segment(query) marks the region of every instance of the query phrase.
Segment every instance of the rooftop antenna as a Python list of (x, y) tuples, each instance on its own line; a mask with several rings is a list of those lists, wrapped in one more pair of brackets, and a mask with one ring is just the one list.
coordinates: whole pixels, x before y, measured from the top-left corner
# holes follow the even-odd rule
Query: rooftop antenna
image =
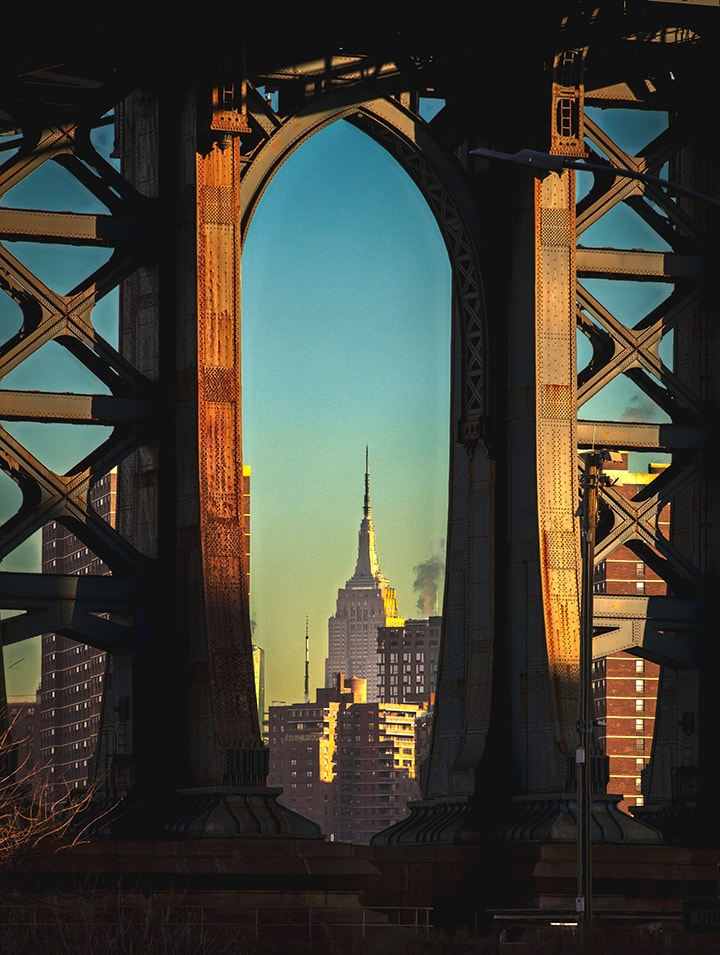
[(305, 667), (304, 690), (304, 702), (308, 704), (310, 700), (309, 695), (309, 641), (308, 618), (308, 614), (306, 614), (305, 643)]

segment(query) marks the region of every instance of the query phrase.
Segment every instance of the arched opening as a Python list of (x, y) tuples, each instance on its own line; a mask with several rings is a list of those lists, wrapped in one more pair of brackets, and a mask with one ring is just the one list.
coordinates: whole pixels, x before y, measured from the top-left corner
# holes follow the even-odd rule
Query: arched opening
[(339, 119), (316, 132), (275, 169), (243, 242), (243, 459), (251, 471), (250, 592), (255, 641), (265, 652), (266, 702), (302, 700), (307, 614), (310, 638), (310, 693), (323, 684), (329, 618), (333, 613), (337, 591), (352, 574), (362, 513), (365, 446), (369, 448), (372, 503), (381, 568), (397, 591), (400, 616), (421, 618), (435, 574), (434, 614), (441, 612), (448, 497), (452, 276), (446, 246), (432, 211), (412, 178), (383, 147), (349, 123)]

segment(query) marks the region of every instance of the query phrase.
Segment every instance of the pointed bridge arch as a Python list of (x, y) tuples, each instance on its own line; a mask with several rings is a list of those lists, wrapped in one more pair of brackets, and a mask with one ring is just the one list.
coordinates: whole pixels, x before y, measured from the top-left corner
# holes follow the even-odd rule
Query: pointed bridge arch
[[(455, 155), (436, 139), (428, 123), (393, 99), (381, 98), (368, 88), (354, 86), (327, 93), (278, 123), (278, 116), (269, 117), (263, 99), (257, 96), (253, 126), (265, 131), (265, 139), (246, 154), (241, 183), (241, 213), (243, 242), (262, 196), (273, 178), (289, 157), (315, 134), (338, 120), (346, 120), (375, 140), (400, 164), (422, 193), (438, 225), (448, 253), (452, 276), (448, 526), (442, 651), (430, 773), (426, 788), (429, 796), (457, 795), (468, 797), (474, 792), (475, 771), (484, 749), (490, 713), (493, 656), (494, 520), (495, 466), (488, 450), (492, 437), (489, 368), (492, 362), (481, 268), (487, 244), (463, 168)], [(253, 111), (253, 98), (249, 97), (249, 111)]]

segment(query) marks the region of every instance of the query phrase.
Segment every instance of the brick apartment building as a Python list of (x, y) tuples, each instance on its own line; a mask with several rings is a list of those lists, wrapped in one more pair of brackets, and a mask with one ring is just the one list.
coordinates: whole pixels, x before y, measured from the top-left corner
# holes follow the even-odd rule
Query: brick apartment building
[(408, 814), (407, 803), (420, 797), (416, 757), (416, 721), (426, 713), (426, 706), (409, 703), (366, 702), (366, 680), (355, 677), (346, 683), (344, 675), (339, 674), (336, 689), (318, 688), (315, 702), (269, 707), (270, 770), (267, 785), (282, 787), (281, 803), (315, 821), (326, 838), (367, 845), (374, 834), (398, 822)]
[(384, 701), (432, 705), (434, 701), (439, 659), (442, 620), (442, 616), (432, 616), (426, 619), (410, 619), (399, 621), (397, 625), (378, 627), (377, 642), (378, 675), (377, 680), (377, 698)]
[[(624, 794), (619, 807), (626, 811), (643, 804), (642, 775), (651, 755), (660, 668), (656, 663), (625, 651), (592, 661), (592, 673), (595, 716), (598, 721), (598, 737), (609, 760), (610, 778), (607, 793)], [(613, 595), (657, 595), (666, 593), (666, 583), (626, 545), (621, 545), (595, 568), (594, 592)], [(645, 490), (666, 465), (651, 465), (647, 473), (629, 472), (627, 454), (623, 454), (621, 462), (607, 462), (603, 469), (614, 482), (613, 490), (629, 501)], [(669, 539), (670, 509), (667, 505), (660, 513), (659, 529)]]

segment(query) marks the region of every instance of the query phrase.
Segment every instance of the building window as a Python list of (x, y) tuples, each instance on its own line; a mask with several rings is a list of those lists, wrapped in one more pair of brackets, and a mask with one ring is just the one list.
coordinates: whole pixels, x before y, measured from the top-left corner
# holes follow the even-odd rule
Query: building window
[(646, 572), (645, 562), (636, 562), (635, 569), (635, 577), (644, 577)]
[(635, 659), (635, 671), (637, 675), (644, 672), (644, 659)]
[(644, 719), (640, 718), (635, 720), (635, 728), (636, 734), (640, 735), (644, 734), (645, 725), (644, 723)]
[(643, 698), (638, 698), (635, 702), (635, 709), (636, 713), (644, 713), (644, 702), (645, 702)]
[(644, 594), (645, 592), (645, 582), (643, 581), (636, 581), (636, 592), (639, 594)]
[(635, 683), (635, 690), (637, 694), (643, 694), (645, 690), (644, 684), (644, 680), (638, 679)]

